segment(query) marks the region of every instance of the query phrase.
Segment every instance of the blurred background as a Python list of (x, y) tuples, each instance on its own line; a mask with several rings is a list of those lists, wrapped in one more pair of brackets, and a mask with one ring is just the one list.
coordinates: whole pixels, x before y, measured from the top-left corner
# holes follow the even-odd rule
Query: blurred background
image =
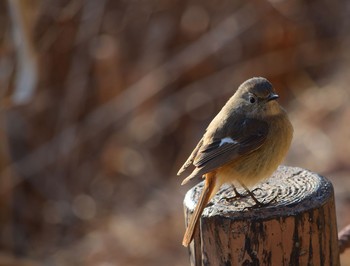
[[(349, 46), (350, 2), (343, 0), (298, 1), (286, 0), (245, 1), (241, 0), (131, 0), (125, 1), (99, 0), (9, 0), (0, 2), (0, 209), (0, 265), (95, 265), (102, 266), (125, 265), (189, 265), (187, 250), (181, 246), (184, 227), (182, 201), (189, 186), (181, 187), (177, 171), (199, 140), (206, 126), (243, 81), (254, 76), (264, 76), (273, 83), (294, 125), (295, 136), (285, 164), (309, 169), (327, 177), (335, 184), (338, 230), (350, 223), (350, 158), (350, 89)], [(342, 265), (350, 265), (350, 251), (341, 256)]]

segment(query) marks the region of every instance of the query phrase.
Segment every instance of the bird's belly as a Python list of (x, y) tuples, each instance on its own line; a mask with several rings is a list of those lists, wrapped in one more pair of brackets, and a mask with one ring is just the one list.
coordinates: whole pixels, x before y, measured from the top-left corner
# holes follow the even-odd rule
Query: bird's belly
[(220, 180), (222, 184), (232, 182), (236, 180), (244, 184), (249, 187), (251, 187), (271, 176), (272, 174), (283, 160), (289, 148), (291, 138), (286, 138), (285, 140), (276, 145), (272, 143), (268, 142), (264, 144), (261, 148), (247, 155), (241, 157), (233, 162), (221, 167), (217, 171), (217, 176)]

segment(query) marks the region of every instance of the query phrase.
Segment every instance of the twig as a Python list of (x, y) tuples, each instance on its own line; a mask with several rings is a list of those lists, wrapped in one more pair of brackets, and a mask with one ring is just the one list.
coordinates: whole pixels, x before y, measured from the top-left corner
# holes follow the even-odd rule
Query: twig
[(24, 104), (29, 102), (32, 98), (34, 94), (37, 83), (39, 79), (38, 61), (38, 57), (33, 45), (31, 32), (32, 18), (28, 13), (28, 6), (25, 1), (15, 0), (8, 0), (9, 12), (12, 22), (12, 30), (14, 42), (17, 49), (17, 60), (18, 68), (15, 83), (15, 89), (12, 98), (14, 104)]
[(341, 254), (347, 249), (350, 247), (350, 225), (347, 225), (346, 227), (341, 230), (338, 234), (339, 252)]

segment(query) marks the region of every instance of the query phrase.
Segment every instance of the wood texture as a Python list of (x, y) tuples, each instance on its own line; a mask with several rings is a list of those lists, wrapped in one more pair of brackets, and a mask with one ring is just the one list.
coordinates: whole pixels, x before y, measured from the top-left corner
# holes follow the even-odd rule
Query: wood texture
[[(307, 265), (339, 265), (339, 256), (333, 187), (329, 181), (323, 177), (304, 169), (281, 166), (270, 179), (258, 185), (254, 193), (261, 202), (273, 201), (265, 207), (249, 208), (255, 204), (250, 197), (227, 200), (227, 197), (235, 196), (231, 186), (224, 186), (204, 210), (200, 222), (200, 228), (196, 229), (194, 239), (189, 248), (191, 265)], [(202, 186), (202, 182), (188, 192), (184, 201), (186, 221), (190, 217), (198, 198)]]

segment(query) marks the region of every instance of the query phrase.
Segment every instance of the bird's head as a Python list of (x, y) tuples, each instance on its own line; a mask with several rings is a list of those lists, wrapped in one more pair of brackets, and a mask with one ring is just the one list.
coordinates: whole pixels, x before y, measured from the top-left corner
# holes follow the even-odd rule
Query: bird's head
[(247, 115), (254, 117), (263, 117), (277, 114), (282, 110), (276, 100), (279, 97), (274, 90), (272, 85), (267, 79), (260, 77), (256, 77), (248, 80), (241, 84), (238, 89), (234, 96), (235, 99), (238, 103), (237, 107), (243, 112)]

